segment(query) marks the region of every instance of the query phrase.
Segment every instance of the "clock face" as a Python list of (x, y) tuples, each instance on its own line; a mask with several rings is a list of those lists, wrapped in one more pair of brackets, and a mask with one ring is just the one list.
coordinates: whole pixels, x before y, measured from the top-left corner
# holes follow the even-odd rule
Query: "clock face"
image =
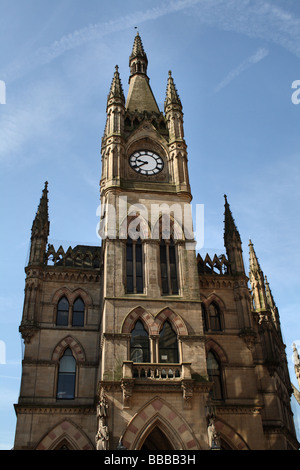
[(164, 164), (162, 158), (153, 152), (146, 150), (140, 150), (142, 151), (137, 151), (132, 154), (129, 159), (129, 163), (132, 169), (139, 173), (143, 175), (154, 175), (162, 171)]

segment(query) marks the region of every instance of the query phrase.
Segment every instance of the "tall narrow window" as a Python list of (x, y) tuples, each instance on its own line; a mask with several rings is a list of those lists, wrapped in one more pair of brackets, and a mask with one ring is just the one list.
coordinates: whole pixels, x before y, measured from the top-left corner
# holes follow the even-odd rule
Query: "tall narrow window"
[(214, 352), (209, 351), (207, 357), (207, 370), (210, 381), (213, 382), (213, 387), (211, 391), (211, 397), (214, 399), (223, 399), (223, 391), (220, 366), (218, 361), (213, 353)]
[(202, 314), (202, 320), (203, 326), (203, 330), (206, 331), (208, 330), (207, 319), (207, 314), (206, 309), (204, 304), (201, 304)]
[(163, 239), (161, 240), (160, 245), (160, 258), (161, 272), (161, 276), (162, 294), (170, 294), (177, 295), (178, 293), (177, 263), (176, 258), (176, 248), (172, 237), (168, 243)]
[(211, 303), (209, 306), (209, 319), (210, 329), (214, 331), (221, 331), (221, 325), (220, 312), (218, 307), (215, 303)]
[(57, 310), (56, 326), (68, 326), (69, 310), (69, 303), (66, 297), (62, 297), (58, 303)]
[(141, 239), (132, 240), (129, 236), (126, 245), (126, 289), (127, 293), (143, 293), (143, 252)]
[(172, 327), (167, 320), (164, 324), (159, 337), (159, 362), (164, 363), (179, 363), (178, 345), (177, 336)]
[(149, 338), (148, 334), (144, 327), (143, 323), (139, 319), (135, 324), (135, 326), (131, 333), (131, 360), (136, 363), (150, 362), (150, 357)]
[(57, 399), (74, 399), (75, 395), (75, 389), (76, 367), (76, 361), (72, 354), (71, 348), (67, 348), (64, 353), (60, 361), (59, 366), (58, 378), (57, 393)]
[(176, 261), (176, 255), (175, 246), (173, 238), (171, 238), (169, 246), (169, 253), (170, 273), (170, 279), (171, 293), (174, 294), (178, 294), (177, 270)]
[(73, 306), (72, 325), (73, 326), (81, 327), (84, 326), (84, 312), (85, 308), (84, 303), (80, 297), (76, 299)]
[(169, 294), (169, 284), (168, 277), (167, 256), (167, 251), (166, 244), (164, 240), (161, 240), (160, 247), (160, 258), (161, 272), (162, 292), (164, 294)]

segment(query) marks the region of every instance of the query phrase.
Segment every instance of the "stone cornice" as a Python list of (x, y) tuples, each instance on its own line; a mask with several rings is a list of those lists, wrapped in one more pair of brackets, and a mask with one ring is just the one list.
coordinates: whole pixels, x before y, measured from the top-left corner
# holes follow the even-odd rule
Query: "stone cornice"
[(73, 406), (68, 406), (64, 405), (60, 406), (52, 405), (47, 406), (30, 404), (15, 404), (14, 406), (16, 414), (33, 414), (31, 413), (40, 414), (87, 414), (91, 415), (96, 414), (96, 407), (83, 405)]

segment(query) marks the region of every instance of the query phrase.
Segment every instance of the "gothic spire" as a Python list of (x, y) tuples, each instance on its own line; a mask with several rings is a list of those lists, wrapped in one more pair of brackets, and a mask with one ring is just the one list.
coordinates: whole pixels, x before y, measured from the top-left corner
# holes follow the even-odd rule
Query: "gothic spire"
[(129, 59), (130, 72), (129, 83), (129, 87), (126, 105), (126, 110), (130, 112), (137, 112), (144, 113), (144, 112), (161, 114), (160, 112), (154, 96), (149, 83), (149, 79), (147, 75), (147, 69), (148, 61), (147, 56), (144, 50), (142, 42), (138, 32), (137, 33), (134, 42), (132, 52)]
[(267, 279), (267, 277), (265, 274), (265, 284), (267, 300), (268, 304), (272, 309), (276, 308), (276, 306), (269, 283)]
[(148, 61), (147, 56), (144, 50), (141, 38), (138, 31), (137, 32), (134, 41), (132, 52), (129, 58), (129, 63), (131, 74), (132, 76), (136, 73), (140, 73), (147, 74), (147, 69)]
[(48, 183), (46, 180), (38, 208), (36, 214), (35, 218), (32, 225), (32, 237), (47, 236), (49, 235), (49, 230), (50, 222), (49, 224), (48, 203)]
[(182, 109), (182, 105), (176, 88), (174, 82), (171, 71), (168, 71), (169, 74), (167, 86), (165, 104), (164, 102), (165, 112), (169, 105), (174, 105), (179, 106), (181, 110)]
[(227, 200), (227, 196), (224, 194), (225, 202), (225, 210), (224, 214), (225, 218), (224, 223), (224, 243), (226, 250), (228, 259), (231, 265), (231, 270), (233, 274), (245, 274), (244, 267), (243, 257), (242, 252), (242, 244), (239, 232), (238, 231)]
[(249, 261), (250, 273), (254, 273), (252, 274), (258, 273), (262, 273), (262, 271), (257, 257), (255, 252), (253, 244), (251, 240), (249, 240)]
[(224, 195), (225, 201), (225, 210), (224, 214), (225, 218), (224, 236), (225, 244), (231, 240), (236, 239), (239, 241), (241, 241), (239, 232), (238, 232), (228, 201), (227, 202), (227, 197), (228, 196)]
[(32, 225), (31, 234), (31, 240), (29, 260), (29, 265), (32, 264), (38, 265), (44, 263), (44, 258), (47, 244), (48, 240), (50, 223), (49, 221), (48, 206), (48, 182), (45, 182), (45, 184), (37, 211)]
[(108, 96), (108, 103), (116, 98), (120, 99), (123, 103), (125, 103), (125, 99), (122, 85), (118, 69), (118, 65), (115, 65), (115, 70), (110, 89)]

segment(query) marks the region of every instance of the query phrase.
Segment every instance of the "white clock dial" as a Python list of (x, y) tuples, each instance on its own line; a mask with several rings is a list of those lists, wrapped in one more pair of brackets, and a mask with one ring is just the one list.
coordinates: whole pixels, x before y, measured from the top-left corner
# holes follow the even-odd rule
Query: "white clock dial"
[(162, 158), (155, 153), (151, 151), (145, 150), (135, 151), (129, 158), (129, 163), (132, 169), (139, 173), (143, 175), (154, 175), (162, 171), (164, 164)]

